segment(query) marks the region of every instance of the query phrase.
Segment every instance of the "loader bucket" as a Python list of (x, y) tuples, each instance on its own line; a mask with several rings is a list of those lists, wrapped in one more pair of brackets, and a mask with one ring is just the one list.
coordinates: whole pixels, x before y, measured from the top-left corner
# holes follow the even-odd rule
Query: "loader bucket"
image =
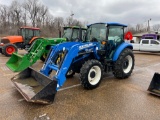
[(40, 73), (29, 67), (12, 78), (11, 79), (11, 80), (14, 84), (17, 89), (22, 95), (26, 100), (26, 101), (31, 102), (43, 104), (51, 104), (54, 100), (55, 95), (57, 91), (56, 89), (57, 85), (57, 81), (56, 79), (52, 79)]
[(14, 72), (18, 72), (23, 70), (30, 66), (30, 61), (28, 60), (27, 55), (22, 56), (16, 53), (13, 53), (9, 60), (7, 61), (6, 66), (12, 70)]
[(160, 74), (159, 73), (155, 73), (149, 86), (148, 90), (149, 92), (158, 96), (160, 96)]

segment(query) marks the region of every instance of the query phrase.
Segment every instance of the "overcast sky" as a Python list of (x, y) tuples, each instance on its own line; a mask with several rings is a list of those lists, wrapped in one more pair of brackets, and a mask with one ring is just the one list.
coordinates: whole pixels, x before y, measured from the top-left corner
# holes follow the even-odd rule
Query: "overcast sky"
[[(119, 22), (121, 23), (134, 25), (138, 23), (142, 24), (147, 25), (147, 21), (151, 18), (150, 25), (156, 24), (160, 24), (160, 0), (40, 0), (44, 5), (48, 6), (50, 12), (53, 16), (58, 17), (63, 17), (65, 18), (71, 15), (72, 11), (74, 14), (73, 18), (77, 19), (84, 22), (87, 21), (88, 23), (101, 22)], [(13, 0), (0, 0), (0, 4), (10, 5), (12, 1)], [(23, 0), (18, 0), (21, 1)]]

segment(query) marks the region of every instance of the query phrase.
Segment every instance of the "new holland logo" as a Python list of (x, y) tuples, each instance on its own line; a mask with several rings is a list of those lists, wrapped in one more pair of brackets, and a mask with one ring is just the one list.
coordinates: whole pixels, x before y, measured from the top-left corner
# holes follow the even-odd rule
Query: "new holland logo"
[(93, 46), (93, 43), (88, 43), (90, 44), (84, 44), (86, 45), (79, 46), (79, 50), (90, 47), (91, 46)]

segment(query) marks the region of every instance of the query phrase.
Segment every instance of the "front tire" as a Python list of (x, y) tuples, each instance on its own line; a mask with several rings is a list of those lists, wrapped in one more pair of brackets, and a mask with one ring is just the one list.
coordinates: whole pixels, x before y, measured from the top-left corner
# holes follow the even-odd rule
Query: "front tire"
[(0, 48), (0, 53), (3, 54), (2, 52), (2, 48)]
[(70, 78), (74, 76), (75, 74), (76, 73), (72, 70), (69, 70), (66, 75), (67, 78)]
[(113, 73), (116, 78), (120, 78), (121, 79), (126, 78), (130, 76), (134, 68), (134, 61), (135, 61), (133, 53), (131, 49), (126, 48), (126, 49), (123, 50), (120, 55), (118, 59), (114, 64), (113, 69)]
[(85, 62), (82, 67), (80, 71), (80, 78), (82, 86), (86, 89), (93, 89), (99, 86), (100, 83), (102, 78), (103, 72), (103, 68), (100, 62), (96, 60), (89, 60)]
[(46, 57), (43, 55), (40, 57), (40, 60), (43, 62), (45, 62)]
[(2, 49), (2, 53), (6, 56), (8, 56), (8, 57), (12, 55), (13, 52), (17, 52), (18, 51), (18, 47), (17, 49), (16, 45), (8, 43), (9, 44), (5, 44)]

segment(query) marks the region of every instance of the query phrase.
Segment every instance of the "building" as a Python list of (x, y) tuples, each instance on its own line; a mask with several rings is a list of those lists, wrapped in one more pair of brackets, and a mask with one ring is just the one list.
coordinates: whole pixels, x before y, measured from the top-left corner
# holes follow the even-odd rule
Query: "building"
[(135, 43), (139, 43), (141, 39), (155, 39), (160, 40), (160, 33), (152, 31), (150, 32), (146, 32), (133, 34), (133, 39)]

